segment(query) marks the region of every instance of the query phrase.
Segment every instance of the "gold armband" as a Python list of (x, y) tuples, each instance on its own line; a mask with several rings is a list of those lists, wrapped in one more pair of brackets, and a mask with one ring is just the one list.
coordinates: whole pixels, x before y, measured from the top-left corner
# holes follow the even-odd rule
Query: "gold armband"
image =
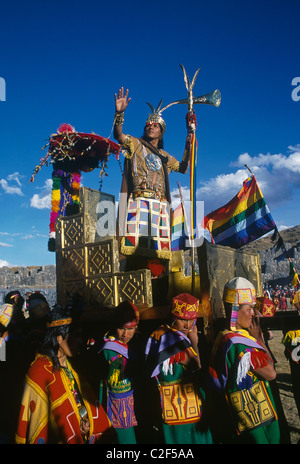
[(124, 121), (124, 112), (118, 113), (117, 111), (115, 114), (115, 120), (114, 125), (117, 126), (123, 125)]
[(124, 156), (129, 159), (130, 159), (133, 157), (134, 149), (134, 145), (131, 137), (129, 136), (131, 135), (127, 135), (125, 140), (122, 144), (122, 146), (125, 151)]

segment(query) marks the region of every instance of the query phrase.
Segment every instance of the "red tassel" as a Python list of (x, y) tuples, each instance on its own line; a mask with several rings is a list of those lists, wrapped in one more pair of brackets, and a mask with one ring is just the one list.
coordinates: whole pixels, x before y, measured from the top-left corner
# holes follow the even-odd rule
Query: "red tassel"
[(185, 361), (186, 355), (185, 351), (180, 351), (182, 352), (177, 353), (170, 358), (170, 364), (178, 363), (176, 364), (178, 364), (184, 361)]
[(265, 353), (261, 351), (254, 351), (252, 352), (251, 353), (251, 363), (253, 367), (254, 370), (265, 367), (267, 366), (270, 360), (269, 356)]
[(153, 277), (157, 277), (164, 273), (166, 269), (164, 265), (158, 259), (154, 259), (150, 260), (150, 258), (147, 263), (148, 270), (149, 268), (151, 272), (151, 274)]

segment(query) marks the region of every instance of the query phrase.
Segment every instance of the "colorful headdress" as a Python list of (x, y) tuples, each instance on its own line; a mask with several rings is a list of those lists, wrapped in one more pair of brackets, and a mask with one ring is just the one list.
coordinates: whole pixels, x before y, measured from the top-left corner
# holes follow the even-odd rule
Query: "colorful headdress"
[(171, 308), (171, 314), (177, 318), (188, 320), (192, 319), (196, 319), (198, 316), (199, 300), (191, 295), (186, 293), (182, 293), (173, 298)]
[(257, 309), (259, 310), (263, 317), (273, 317), (275, 312), (275, 306), (272, 300), (268, 298), (264, 297), (259, 297), (256, 299)]
[(0, 306), (0, 323), (6, 328), (11, 320), (13, 312), (13, 305), (5, 303), (6, 304), (4, 304)]
[(223, 301), (232, 305), (230, 325), (230, 329), (235, 329), (239, 310), (239, 305), (246, 304), (256, 304), (256, 292), (255, 288), (251, 282), (246, 279), (242, 277), (237, 277), (232, 279), (225, 285), (223, 295)]
[(164, 134), (166, 127), (165, 121), (164, 120), (161, 115), (161, 114), (166, 108), (167, 107), (161, 108), (162, 103), (162, 99), (161, 99), (158, 106), (156, 110), (155, 109), (153, 105), (147, 102), (147, 103), (150, 108), (152, 112), (153, 113), (150, 113), (146, 122), (146, 126), (148, 124), (152, 124), (156, 123), (160, 124), (162, 131), (163, 135)]

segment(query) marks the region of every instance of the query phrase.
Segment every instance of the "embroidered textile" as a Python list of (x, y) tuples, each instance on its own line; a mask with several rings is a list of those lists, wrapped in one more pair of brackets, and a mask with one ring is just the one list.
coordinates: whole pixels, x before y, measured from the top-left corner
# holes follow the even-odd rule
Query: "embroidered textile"
[(237, 433), (239, 434), (245, 431), (249, 431), (270, 423), (277, 419), (277, 415), (263, 382), (259, 381), (254, 384), (250, 389), (239, 390), (226, 395), (229, 404), (233, 413), (234, 419), (237, 429)]
[(161, 398), (162, 412), (163, 421), (167, 424), (171, 425), (191, 423), (199, 421), (202, 413), (202, 402), (199, 396), (196, 392), (192, 383), (179, 383), (172, 384), (174, 383), (158, 384)]
[(170, 241), (170, 228), (168, 202), (149, 198), (148, 199), (136, 197), (135, 200), (132, 194), (128, 202), (127, 219), (125, 229), (125, 235), (122, 239), (121, 246), (121, 253), (125, 255), (140, 254), (150, 257), (156, 257), (164, 259), (170, 259), (171, 254)]
[(106, 395), (103, 398), (103, 403), (106, 407), (107, 414), (115, 429), (127, 429), (137, 425), (137, 422), (134, 410), (134, 399), (132, 385), (132, 379), (128, 377), (127, 370), (128, 364), (131, 360), (131, 355), (128, 350), (128, 346), (120, 342), (113, 337), (105, 338), (104, 343), (99, 352), (103, 352), (107, 365), (107, 378), (105, 379), (105, 391)]
[[(84, 440), (80, 430), (80, 416), (75, 397), (70, 388), (69, 380), (63, 369), (53, 371), (53, 365), (50, 359), (45, 356), (37, 355), (27, 374), (16, 436), (16, 443), (23, 444), (51, 443), (76, 444), (83, 444)], [(100, 438), (103, 433), (111, 427), (110, 422), (102, 407), (93, 394), (90, 388), (85, 382), (80, 380), (76, 372), (71, 368), (76, 384), (84, 403), (90, 424), (89, 442), (93, 443)]]

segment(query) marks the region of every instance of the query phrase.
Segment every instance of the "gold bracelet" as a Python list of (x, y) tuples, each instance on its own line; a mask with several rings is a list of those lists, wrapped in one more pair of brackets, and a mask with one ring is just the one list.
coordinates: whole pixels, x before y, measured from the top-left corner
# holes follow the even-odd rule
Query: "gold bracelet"
[(115, 116), (115, 121), (114, 125), (118, 126), (123, 125), (124, 121), (124, 112), (118, 113), (116, 111)]

